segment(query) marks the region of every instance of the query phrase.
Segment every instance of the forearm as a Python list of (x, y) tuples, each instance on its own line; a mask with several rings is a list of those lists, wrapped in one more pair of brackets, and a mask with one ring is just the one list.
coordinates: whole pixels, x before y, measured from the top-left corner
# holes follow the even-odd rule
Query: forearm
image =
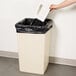
[(76, 3), (76, 0), (65, 0), (65, 1), (57, 5), (56, 4), (57, 8), (62, 8), (70, 5), (74, 3)]

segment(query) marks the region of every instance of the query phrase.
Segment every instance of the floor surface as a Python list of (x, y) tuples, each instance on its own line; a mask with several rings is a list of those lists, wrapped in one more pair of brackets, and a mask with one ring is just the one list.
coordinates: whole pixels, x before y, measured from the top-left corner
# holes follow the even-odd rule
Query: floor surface
[(25, 73), (23, 73), (19, 71), (19, 66), (18, 59), (7, 58), (1, 57), (0, 58), (0, 76), (76, 76), (76, 67), (63, 65), (55, 64), (49, 64), (48, 68), (44, 75), (40, 75)]

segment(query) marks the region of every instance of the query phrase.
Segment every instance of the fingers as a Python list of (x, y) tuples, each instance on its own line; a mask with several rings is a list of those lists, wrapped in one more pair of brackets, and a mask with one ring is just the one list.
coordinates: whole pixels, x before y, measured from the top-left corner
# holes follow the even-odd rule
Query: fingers
[(53, 4), (49, 7), (50, 11), (55, 10), (57, 9), (56, 5)]

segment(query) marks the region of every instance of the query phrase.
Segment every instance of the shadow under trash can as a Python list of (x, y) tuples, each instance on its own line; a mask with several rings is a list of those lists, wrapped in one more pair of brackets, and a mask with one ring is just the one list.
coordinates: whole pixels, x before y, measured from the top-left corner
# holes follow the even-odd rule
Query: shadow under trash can
[(50, 47), (51, 33), (51, 29), (53, 25), (53, 21), (51, 19), (47, 19), (43, 22), (37, 19), (31, 18), (27, 18), (23, 20), (15, 24), (17, 25), (15, 25), (16, 28), (18, 43), (19, 57), (19, 61), (20, 71), (25, 72), (39, 74), (44, 74), (45, 70), (46, 71), (49, 61), (49, 53)]

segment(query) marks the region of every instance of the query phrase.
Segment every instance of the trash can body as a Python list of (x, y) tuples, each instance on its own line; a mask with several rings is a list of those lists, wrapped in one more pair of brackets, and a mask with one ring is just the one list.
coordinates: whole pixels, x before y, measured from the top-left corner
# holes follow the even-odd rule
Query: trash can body
[(37, 33), (39, 34), (33, 33), (17, 33), (18, 45), (19, 57), (19, 61), (20, 71), (25, 72), (39, 74), (44, 74), (45, 70), (46, 71), (49, 61), (49, 54), (50, 48), (51, 34), (51, 29), (50, 29), (44, 33)]

